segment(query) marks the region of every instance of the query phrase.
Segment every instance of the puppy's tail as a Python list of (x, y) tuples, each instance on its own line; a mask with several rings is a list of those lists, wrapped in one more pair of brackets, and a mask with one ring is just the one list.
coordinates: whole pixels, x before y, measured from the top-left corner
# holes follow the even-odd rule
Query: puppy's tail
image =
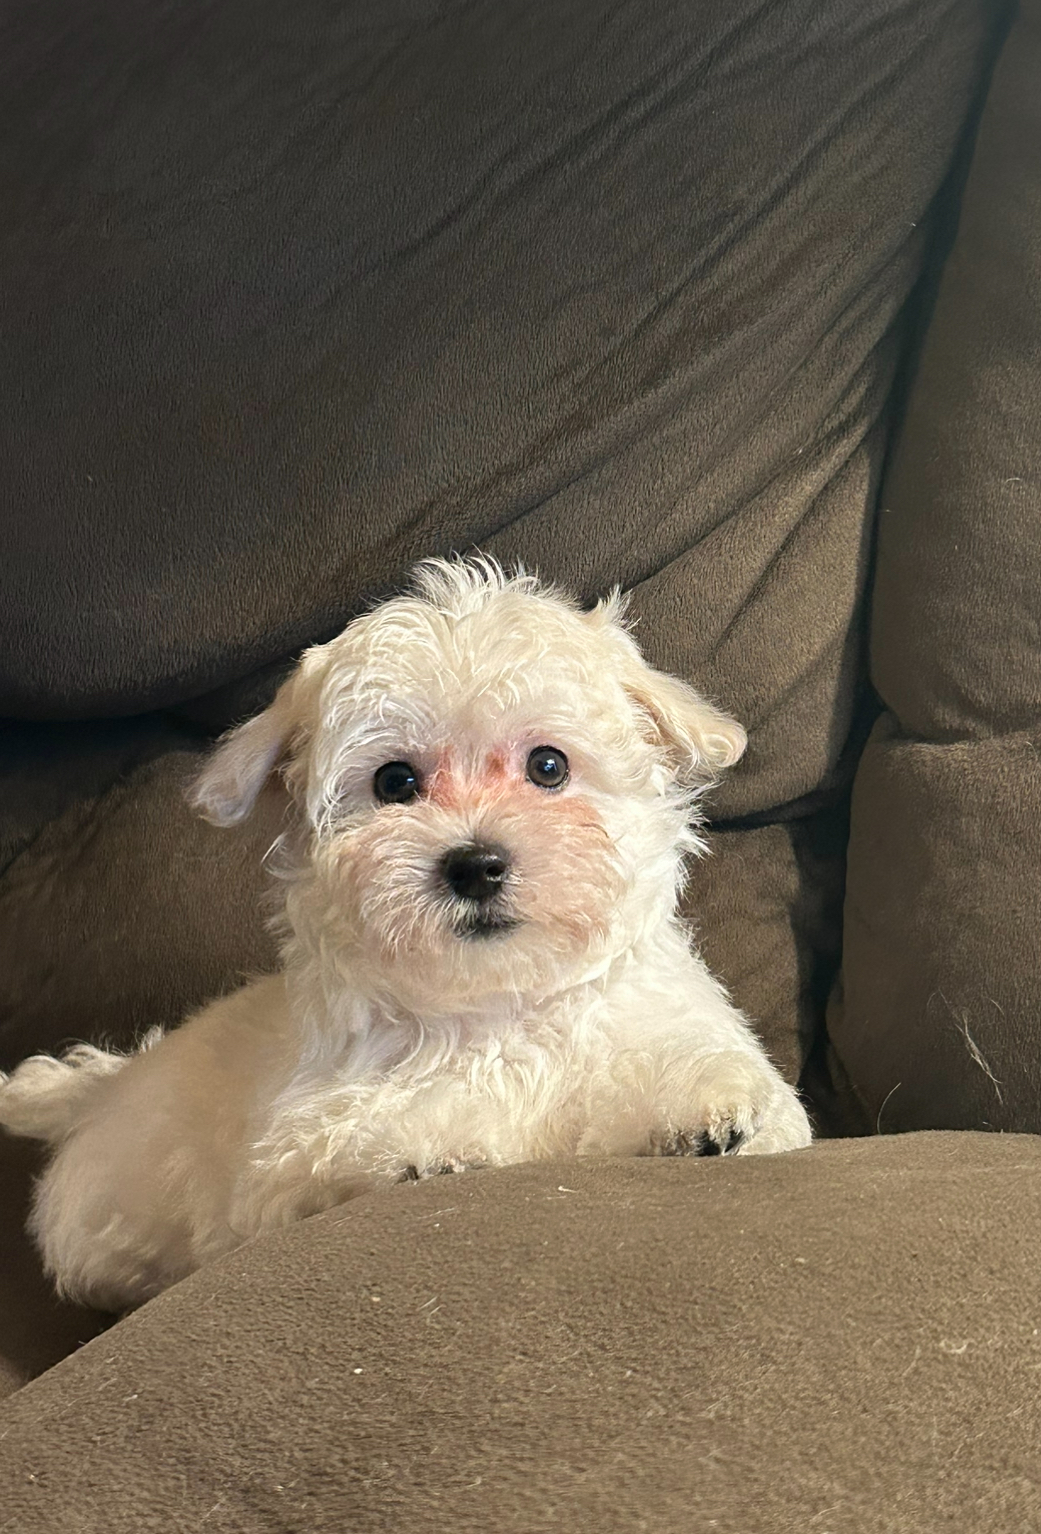
[(77, 1044), (60, 1059), (44, 1054), (26, 1059), (10, 1076), (0, 1072), (0, 1125), (12, 1134), (42, 1140), (52, 1145), (60, 1144), (86, 1115), (99, 1084), (124, 1066), (129, 1056), (104, 1051), (86, 1044)]

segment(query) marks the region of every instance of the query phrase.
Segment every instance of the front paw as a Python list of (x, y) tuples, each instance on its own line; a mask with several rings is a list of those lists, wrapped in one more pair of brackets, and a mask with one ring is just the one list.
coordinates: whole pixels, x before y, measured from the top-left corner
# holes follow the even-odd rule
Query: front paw
[(663, 1123), (651, 1134), (650, 1154), (665, 1156), (698, 1156), (766, 1154), (807, 1146), (813, 1136), (807, 1115), (795, 1092), (788, 1086), (765, 1057), (741, 1051), (724, 1051), (702, 1062), (684, 1102), (672, 1103)]

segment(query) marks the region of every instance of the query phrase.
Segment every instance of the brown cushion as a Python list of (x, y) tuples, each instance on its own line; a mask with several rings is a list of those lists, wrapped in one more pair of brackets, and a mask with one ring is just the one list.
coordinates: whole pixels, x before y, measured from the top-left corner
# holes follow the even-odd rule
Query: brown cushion
[(714, 1528), (768, 1534), (782, 1529), (902, 1533), (1038, 1528), (1036, 1401), (1041, 1352), (1037, 1312), (1036, 1235), (1041, 1219), (1041, 1140), (948, 1134), (827, 1143), (783, 1158), (541, 1164), (393, 1188), (261, 1240), (176, 1287), (7, 1401), (0, 1412), (0, 1474), (6, 1520), (20, 1534), (138, 1534), (142, 1531), (394, 1530), (398, 1534)]
[(0, 837), (11, 853), (0, 882), (0, 1068), (9, 1068), (28, 1053), (86, 1038), (123, 1048), (151, 1026), (176, 1024), (193, 1007), (276, 965), (276, 946), (265, 924), (263, 856), (281, 827), (284, 802), (273, 786), (248, 824), (230, 831), (216, 831), (189, 809), (184, 793), (203, 760), (204, 744), (160, 721), (143, 719), (126, 726), (93, 726), (88, 732), (62, 727), (23, 726), (21, 732), (29, 741), (42, 729), (52, 750), (36, 765), (27, 746), (12, 763), (9, 780), (20, 793), (0, 805)]
[(693, 865), (683, 907), (705, 959), (755, 1026), (770, 1055), (791, 1083), (798, 1083), (813, 1045), (840, 959), (846, 818), (840, 807), (789, 822), (737, 830), (717, 830), (708, 835), (709, 855)]
[(1041, 1077), (1039, 1070), (1041, 867), (1041, 647), (1038, 642), (1041, 578), (1041, 3), (1028, 0), (1006, 46), (989, 95), (954, 249), (947, 267), (881, 517), (872, 642), (873, 675), (890, 713), (879, 722), (861, 765), (854, 798), (847, 905), (844, 1009), (836, 1016), (832, 1042), (870, 1111), (887, 1128), (959, 1126), (1041, 1129)]

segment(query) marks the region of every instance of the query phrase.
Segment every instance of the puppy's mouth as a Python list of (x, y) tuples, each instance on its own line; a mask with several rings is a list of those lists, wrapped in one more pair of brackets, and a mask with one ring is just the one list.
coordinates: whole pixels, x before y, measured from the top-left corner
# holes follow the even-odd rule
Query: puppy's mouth
[(456, 933), (462, 939), (487, 939), (504, 935), (514, 930), (521, 924), (518, 918), (511, 916), (505, 912), (478, 911), (459, 914), (454, 924)]

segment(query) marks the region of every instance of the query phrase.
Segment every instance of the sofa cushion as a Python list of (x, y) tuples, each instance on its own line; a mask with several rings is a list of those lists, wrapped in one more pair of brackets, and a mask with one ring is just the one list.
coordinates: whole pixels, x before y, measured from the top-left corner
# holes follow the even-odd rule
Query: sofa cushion
[(274, 966), (277, 950), (266, 926), (264, 855), (281, 829), (285, 800), (273, 784), (246, 826), (219, 832), (191, 812), (184, 793), (203, 760), (204, 744), (190, 732), (154, 717), (77, 726), (22, 724), (0, 737), (0, 1069), (8, 1069), (33, 1050), (56, 1050), (83, 1037), (124, 1048), (153, 1025), (173, 1026), (193, 1007)]
[(723, 978), (733, 999), (751, 1020), (772, 1058), (789, 1081), (798, 1084), (821, 1028), (825, 1005), (838, 971), (841, 954), (842, 904), (847, 817), (841, 805), (790, 822), (709, 833), (709, 855), (692, 866), (683, 908), (702, 953), (714, 973)]
[(135, 712), (201, 696), (333, 630), (423, 554), (478, 543), (508, 559), (523, 558), (590, 595), (618, 582), (634, 587), (642, 638), (655, 661), (699, 680), (753, 727), (749, 765), (726, 792), (729, 814), (796, 799), (828, 778), (845, 738), (858, 670), (857, 614), (867, 565), (868, 516), (886, 440), (885, 406), (906, 334), (906, 306), (935, 235), (937, 200), (1006, 13), (988, 0), (806, 0), (764, 8), (753, 0), (623, 0), (614, 6), (499, 0), (446, 8), (404, 0), (331, 8), (321, 0), (184, 0), (174, 8), (154, 0), (12, 0), (0, 22), (3, 225), (0, 235), (0, 350), (9, 379), (0, 425), (5, 541), (0, 630), (0, 713), (50, 719)]
[(844, 1007), (834, 1018), (833, 1044), (871, 1115), (884, 1128), (946, 1127), (1041, 1128), (1041, 1078), (1038, 1061), (1041, 822), (1041, 643), (1041, 298), (1041, 3), (1026, 0), (995, 75), (965, 196), (960, 231), (947, 267), (881, 514), (872, 635), (873, 678), (887, 707), (862, 761), (854, 795), (846, 921)]
[(1038, 1527), (1036, 1399), (1041, 1350), (1036, 1304), (1036, 1233), (1041, 1216), (1041, 1140), (948, 1134), (836, 1142), (777, 1158), (540, 1164), (392, 1188), (260, 1240), (169, 1291), (10, 1399), (0, 1411), (0, 1473), (6, 1518), (19, 1534), (139, 1534), (143, 1529), (227, 1531), (393, 1529), (399, 1534), (715, 1528), (765, 1534), (788, 1528), (850, 1534)]

